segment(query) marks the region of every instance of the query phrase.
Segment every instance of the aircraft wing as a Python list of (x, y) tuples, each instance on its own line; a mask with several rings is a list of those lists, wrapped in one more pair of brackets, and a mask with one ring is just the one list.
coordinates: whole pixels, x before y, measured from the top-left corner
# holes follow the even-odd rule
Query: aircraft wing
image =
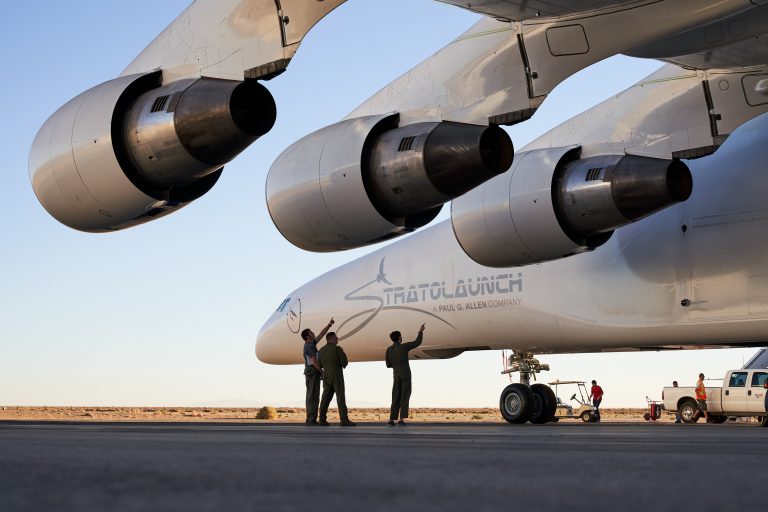
[[(768, 5), (748, 10), (731, 17), (723, 19), (655, 41), (624, 52), (627, 55), (643, 58), (655, 58), (675, 64), (688, 69), (708, 70), (713, 69), (736, 69), (765, 66), (768, 62)], [(754, 3), (768, 3), (762, 0)]]
[(540, 17), (559, 17), (590, 12), (610, 8), (620, 8), (639, 3), (649, 3), (635, 0), (483, 0), (477, 1), (455, 0), (438, 0), (444, 3), (457, 6), (496, 18), (512, 21), (520, 21)]
[(194, 76), (240, 80), (247, 78), (269, 79), (285, 70), (307, 32), (322, 18), (347, 0), (327, 0), (311, 3), (304, 0), (196, 0), (186, 9), (127, 66), (121, 76), (143, 73), (163, 69), (165, 81)]
[[(624, 53), (631, 56), (663, 60), (690, 69), (731, 69), (766, 65), (768, 61), (768, 39), (766, 35), (768, 24), (768, 8), (753, 8), (768, 3), (766, 0), (750, 0), (742, 3), (747, 10), (735, 16), (724, 17), (716, 21), (661, 38), (633, 49), (628, 49)], [(439, 0), (439, 1), (502, 20), (521, 22), (532, 25), (547, 19), (557, 18), (576, 22), (586, 17), (605, 16), (625, 11), (629, 12), (651, 4), (658, 4), (658, 0), (487, 0), (476, 1), (456, 0)], [(680, 16), (686, 15), (681, 11)]]
[[(191, 76), (201, 76), (240, 80), (244, 78), (271, 78), (285, 69), (308, 31), (322, 18), (347, 0), (330, 0), (308, 3), (303, 0), (196, 0), (126, 67), (123, 75), (143, 73), (161, 69), (165, 72), (165, 81)], [(627, 55), (665, 60), (687, 68), (704, 69), (740, 67), (762, 65), (768, 58), (768, 44), (763, 36), (768, 25), (768, 9), (753, 9), (764, 0), (743, 0), (744, 12), (673, 33), (668, 32), (652, 41), (624, 51)], [(520, 22), (528, 33), (540, 25), (549, 25), (554, 21), (586, 27), (584, 20), (595, 18), (631, 20), (648, 8), (663, 3), (658, 0), (486, 0), (482, 1), (438, 0), (505, 22)], [(601, 45), (594, 35), (587, 34), (586, 44)], [(687, 12), (681, 7), (676, 16), (685, 17)]]
[[(689, 69), (667, 69), (659, 79), (672, 84), (648, 98), (639, 93), (631, 126), (612, 125), (588, 139), (583, 131), (569, 139), (585, 152), (605, 151), (660, 159), (695, 158), (713, 153), (736, 127), (768, 109), (768, 74), (763, 38), (768, 22), (768, 1), (748, 0), (440, 0), (485, 16), (444, 48), (379, 91), (341, 121), (295, 142), (274, 162), (266, 185), (272, 219), (287, 238), (301, 247), (322, 251), (349, 249), (399, 236), (429, 223), (444, 204), (508, 168), (513, 159), (513, 145), (500, 127), (527, 121), (558, 84), (580, 70), (617, 53), (664, 60)], [(39, 200), (54, 217), (70, 227), (91, 232), (113, 231), (148, 222), (182, 208), (211, 190), (229, 161), (273, 127), (278, 110), (264, 82), (284, 71), (307, 33), (318, 21), (347, 0), (196, 0), (128, 65), (120, 77), (96, 86), (63, 105), (40, 129), (30, 152), (30, 176)], [(654, 80), (642, 85), (646, 91), (656, 87)]]

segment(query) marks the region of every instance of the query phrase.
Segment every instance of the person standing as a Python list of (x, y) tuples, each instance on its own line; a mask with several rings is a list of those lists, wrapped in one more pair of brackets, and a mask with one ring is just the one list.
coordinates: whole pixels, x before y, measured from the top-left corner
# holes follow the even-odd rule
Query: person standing
[(405, 425), (405, 420), (409, 415), (409, 401), (412, 389), (411, 372), (409, 364), (409, 352), (421, 345), (423, 338), (423, 332), (426, 324), (422, 324), (415, 340), (408, 343), (402, 343), (402, 337), (399, 331), (390, 332), (390, 338), (393, 343), (386, 351), (385, 360), (387, 367), (393, 369), (393, 377), (392, 400), (389, 425), (395, 425), (395, 420), (399, 418), (398, 425)]
[(597, 384), (596, 380), (591, 380), (592, 385), (590, 395), (590, 397), (596, 410), (595, 413), (595, 421), (599, 422), (601, 420), (599, 408), (604, 394), (603, 389)]
[(326, 336), (326, 344), (319, 351), (318, 356), (320, 365), (323, 370), (323, 392), (320, 404), (319, 418), (319, 425), (325, 426), (330, 425), (327, 421), (327, 413), (331, 400), (335, 393), (339, 413), (341, 426), (357, 426), (348, 417), (348, 410), (346, 404), (343, 370), (348, 364), (348, 359), (342, 348), (338, 346), (338, 338), (334, 332), (329, 332)]
[(704, 382), (705, 377), (703, 373), (700, 373), (695, 390), (695, 394), (697, 402), (697, 410), (692, 419), (695, 423), (703, 415), (706, 421), (709, 421), (707, 406), (706, 402), (707, 398), (706, 388)]
[[(679, 413), (680, 412), (676, 410), (675, 413), (675, 423), (677, 424), (682, 423), (681, 417)], [(676, 388), (678, 387), (678, 383), (677, 381), (673, 381), (672, 385), (675, 389)]]
[(303, 356), (305, 366), (304, 370), (306, 389), (306, 397), (305, 401), (306, 413), (306, 418), (305, 423), (308, 425), (317, 425), (318, 409), (320, 398), (320, 383), (322, 374), (322, 370), (318, 360), (318, 351), (317, 346), (318, 340), (322, 338), (334, 323), (334, 319), (332, 317), (329, 322), (321, 332), (320, 335), (316, 337), (312, 330), (308, 328), (302, 331), (301, 336), (304, 341)]

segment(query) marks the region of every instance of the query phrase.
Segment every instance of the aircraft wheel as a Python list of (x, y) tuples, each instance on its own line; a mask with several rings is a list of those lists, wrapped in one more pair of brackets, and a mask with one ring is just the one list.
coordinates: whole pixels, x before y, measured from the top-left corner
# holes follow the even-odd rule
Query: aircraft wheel
[(500, 409), (502, 417), (508, 422), (515, 424), (524, 423), (530, 419), (533, 413), (534, 403), (534, 395), (529, 386), (518, 383), (514, 383), (507, 386), (503, 391), (500, 398)]
[(697, 403), (691, 400), (687, 400), (679, 405), (678, 412), (682, 421), (689, 424), (696, 422), (695, 416), (697, 409)]
[(530, 422), (536, 424), (543, 424), (553, 420), (556, 408), (556, 398), (554, 392), (547, 386), (543, 384), (533, 384), (530, 388), (533, 394), (533, 409)]
[(586, 423), (594, 421), (593, 418), (593, 414), (589, 411), (584, 411), (580, 416), (583, 422), (587, 422)]

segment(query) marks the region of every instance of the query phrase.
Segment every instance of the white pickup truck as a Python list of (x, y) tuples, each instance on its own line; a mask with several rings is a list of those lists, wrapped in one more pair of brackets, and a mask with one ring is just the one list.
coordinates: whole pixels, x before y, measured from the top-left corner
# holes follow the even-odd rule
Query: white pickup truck
[[(762, 426), (768, 426), (766, 411), (768, 404), (768, 370), (752, 369), (741, 369), (726, 372), (722, 387), (706, 387), (707, 397), (707, 408), (712, 422), (719, 423), (723, 422), (730, 416), (739, 416), (743, 417), (754, 416), (760, 417)], [(668, 411), (677, 411), (684, 423), (693, 423), (697, 405), (695, 397), (695, 387), (665, 387), (662, 392), (663, 408)]]

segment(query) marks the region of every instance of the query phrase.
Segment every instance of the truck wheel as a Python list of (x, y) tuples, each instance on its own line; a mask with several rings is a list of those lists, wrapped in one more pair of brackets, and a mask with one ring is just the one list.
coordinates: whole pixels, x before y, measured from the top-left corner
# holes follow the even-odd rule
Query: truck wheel
[(690, 400), (686, 400), (681, 403), (678, 409), (678, 412), (682, 421), (685, 423), (694, 423), (697, 421), (694, 419), (697, 409), (697, 405), (695, 401)]
[(768, 427), (768, 416), (763, 416), (760, 425), (763, 427)]
[(547, 386), (543, 384), (533, 384), (530, 388), (533, 394), (533, 409), (530, 422), (536, 424), (543, 424), (551, 421), (554, 417), (556, 406), (556, 398), (554, 392)]
[(591, 412), (592, 411), (583, 411), (585, 412), (581, 413), (580, 417), (582, 421), (587, 423), (593, 421), (593, 416)]
[(507, 386), (503, 391), (500, 398), (500, 409), (502, 417), (509, 423), (517, 424), (526, 422), (532, 417), (533, 409), (534, 395), (529, 386), (518, 383), (514, 383)]

